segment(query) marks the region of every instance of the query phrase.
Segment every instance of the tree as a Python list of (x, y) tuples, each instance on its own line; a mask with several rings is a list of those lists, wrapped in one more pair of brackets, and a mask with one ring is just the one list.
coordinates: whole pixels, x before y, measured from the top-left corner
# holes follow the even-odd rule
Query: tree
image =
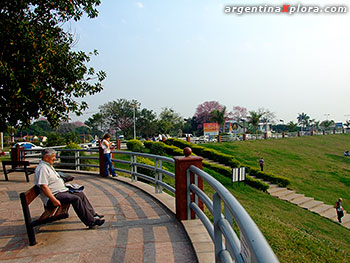
[(136, 129), (139, 133), (141, 137), (148, 138), (149, 138), (156, 134), (157, 130), (157, 124), (156, 113), (151, 110), (144, 108), (137, 114)]
[(100, 4), (100, 0), (78, 0), (72, 1), (56, 0), (48, 1), (26, 0), (17, 1), (9, 0), (2, 0), (0, 4), (0, 124), (0, 130), (5, 130), (9, 126), (21, 126), (29, 125), (32, 118), (37, 118), (41, 115), (46, 117), (52, 126), (56, 127), (62, 121), (68, 120), (71, 112), (79, 115), (88, 107), (85, 101), (79, 103), (75, 100), (88, 94), (91, 95), (101, 91), (102, 87), (101, 83), (107, 75), (102, 71), (97, 72), (92, 68), (85, 65), (90, 59), (90, 55), (97, 55), (97, 50), (88, 55), (81, 51), (72, 51), (70, 47), (74, 44), (73, 33), (63, 31), (62, 25), (73, 18), (77, 22), (85, 12), (89, 18), (94, 18), (99, 14), (95, 7)]
[(325, 120), (321, 122), (320, 126), (323, 127), (324, 130), (328, 130), (330, 127), (334, 127), (335, 123), (334, 120)]
[(91, 131), (92, 134), (101, 137), (104, 131), (104, 122), (103, 117), (101, 113), (97, 113), (93, 115), (84, 122), (86, 125), (90, 127)]
[(263, 113), (262, 112), (250, 111), (249, 112), (249, 116), (247, 117), (248, 121), (248, 122), (252, 127), (253, 128), (255, 133), (257, 132), (258, 125), (262, 116), (263, 116)]
[(198, 124), (194, 115), (192, 118), (183, 119), (185, 120), (185, 122), (182, 131), (186, 134), (194, 134), (195, 136), (197, 130)]
[(302, 126), (302, 130), (300, 131), (303, 131), (303, 127), (304, 129), (307, 125), (308, 126), (310, 118), (307, 114), (303, 113), (302, 114), (298, 114), (297, 121), (298, 119), (298, 124)]
[(241, 120), (246, 118), (248, 114), (248, 112), (246, 108), (245, 107), (235, 106), (233, 107), (233, 111), (232, 115), (233, 119), (234, 120), (238, 122), (241, 122)]
[(211, 112), (211, 120), (219, 124), (219, 128), (220, 127), (222, 131), (224, 126), (225, 122), (228, 118), (228, 113), (226, 111), (226, 106), (225, 106), (220, 110), (218, 110), (216, 109)]
[(183, 118), (177, 113), (172, 109), (170, 108), (165, 107), (162, 111), (159, 116), (158, 127), (158, 131), (163, 134), (169, 134), (173, 136), (177, 136), (179, 134), (183, 127)]
[(286, 125), (288, 131), (291, 132), (296, 132), (297, 130), (297, 125), (299, 124), (292, 122), (294, 121), (289, 121), (291, 122), (287, 123), (287, 127)]
[(135, 115), (138, 114), (138, 110), (141, 104), (136, 100), (119, 99), (116, 101), (109, 102), (104, 104), (99, 107), (101, 114), (105, 120), (105, 124), (116, 131), (122, 131), (126, 137), (133, 137), (133, 111), (135, 107)]
[(350, 128), (350, 120), (347, 120), (344, 124), (344, 126), (347, 126), (345, 127)]
[(224, 106), (223, 106), (216, 101), (207, 101), (203, 103), (198, 105), (196, 109), (195, 115), (198, 124), (202, 124), (208, 122), (210, 122), (212, 118), (211, 112), (215, 111), (213, 110), (217, 110), (221, 111)]

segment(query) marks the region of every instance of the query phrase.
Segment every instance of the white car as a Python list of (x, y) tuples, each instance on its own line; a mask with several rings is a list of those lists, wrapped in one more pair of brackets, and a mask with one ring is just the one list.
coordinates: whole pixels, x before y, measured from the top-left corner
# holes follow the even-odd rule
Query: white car
[(30, 142), (19, 142), (15, 144), (15, 146), (14, 144), (12, 148), (16, 148), (18, 144), (20, 147), (24, 147), (27, 151), (27, 149), (34, 150), (40, 150), (44, 149), (43, 147), (39, 146), (36, 145)]

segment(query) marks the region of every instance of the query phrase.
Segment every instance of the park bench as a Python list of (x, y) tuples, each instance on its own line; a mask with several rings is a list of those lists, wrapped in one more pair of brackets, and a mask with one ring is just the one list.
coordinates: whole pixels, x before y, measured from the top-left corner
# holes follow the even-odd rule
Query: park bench
[[(29, 182), (29, 175), (33, 173), (34, 173), (35, 167), (30, 167), (30, 165), (29, 161), (14, 161), (10, 160), (12, 161), (2, 161), (2, 165), (5, 178), (6, 181), (8, 181), (8, 175), (9, 173), (17, 171), (24, 172), (26, 177), (27, 182)], [(12, 168), (8, 170), (6, 167), (6, 165), (11, 165), (12, 167)]]
[(39, 219), (33, 220), (31, 216), (29, 206), (33, 200), (40, 195), (40, 187), (35, 185), (27, 191), (20, 193), (20, 197), (24, 216), (27, 233), (29, 241), (29, 245), (32, 246), (36, 244), (35, 234), (34, 227), (45, 224), (55, 221), (67, 218), (69, 217), (68, 211), (71, 204), (64, 204), (59, 207), (54, 207), (49, 209), (44, 205), (44, 211)]

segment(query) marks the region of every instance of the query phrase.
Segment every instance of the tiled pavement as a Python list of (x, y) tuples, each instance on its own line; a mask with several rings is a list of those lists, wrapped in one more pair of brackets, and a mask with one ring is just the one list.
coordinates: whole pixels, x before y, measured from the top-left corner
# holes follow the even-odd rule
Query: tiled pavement
[[(26, 182), (23, 173), (10, 173), (8, 182), (4, 181), (2, 173), (0, 171), (0, 262), (168, 262), (198, 262), (193, 246), (197, 248), (197, 255), (200, 262), (213, 262), (213, 246), (208, 237), (196, 220), (185, 223), (186, 229), (193, 234), (192, 245), (183, 225), (174, 217), (174, 199), (166, 194), (156, 194), (162, 201), (158, 201), (143, 191), (155, 192), (153, 187), (137, 182), (136, 184), (146, 189), (141, 190), (123, 182), (130, 182), (130, 179), (118, 177), (118, 180), (90, 175), (82, 175), (74, 174), (75, 178), (74, 182), (86, 186), (84, 191), (97, 211), (105, 215), (106, 223), (97, 229), (88, 230), (76, 216), (74, 210), (70, 207), (69, 218), (35, 228), (37, 244), (29, 247), (18, 193), (28, 190), (33, 185), (33, 176), (30, 183)], [(41, 201), (38, 197), (30, 206), (32, 217), (39, 216), (43, 210)]]

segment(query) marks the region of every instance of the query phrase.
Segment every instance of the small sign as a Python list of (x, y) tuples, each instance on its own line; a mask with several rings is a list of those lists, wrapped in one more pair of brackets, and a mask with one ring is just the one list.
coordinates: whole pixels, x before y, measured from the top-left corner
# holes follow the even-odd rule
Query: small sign
[(240, 167), (238, 168), (233, 168), (233, 173), (232, 180), (233, 182), (244, 181), (245, 179), (246, 174), (245, 167)]

